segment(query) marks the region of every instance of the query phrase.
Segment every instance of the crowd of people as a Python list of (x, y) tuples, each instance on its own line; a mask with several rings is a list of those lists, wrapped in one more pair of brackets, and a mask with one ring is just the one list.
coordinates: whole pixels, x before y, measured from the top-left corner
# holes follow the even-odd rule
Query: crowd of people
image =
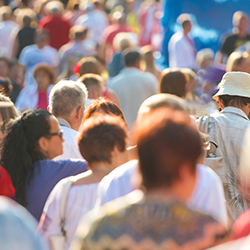
[(157, 0), (95, 1), (0, 0), (0, 197), (0, 249), (75, 250), (86, 249), (167, 249), (171, 250), (186, 249), (245, 249), (250, 243), (250, 165), (249, 161), (250, 121), (250, 40), (248, 16), (242, 10), (233, 14), (233, 31), (222, 35), (220, 49), (215, 53), (208, 47), (197, 52), (192, 36), (192, 16), (182, 12), (176, 21), (182, 29), (171, 37), (168, 44), (169, 68), (155, 63), (162, 42), (161, 3)]

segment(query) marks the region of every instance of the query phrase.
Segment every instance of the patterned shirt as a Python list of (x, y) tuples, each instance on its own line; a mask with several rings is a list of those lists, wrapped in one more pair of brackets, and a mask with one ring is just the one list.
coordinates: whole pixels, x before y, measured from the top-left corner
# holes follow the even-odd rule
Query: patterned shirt
[(190, 209), (180, 202), (173, 200), (167, 202), (146, 198), (141, 191), (137, 190), (123, 197), (106, 204), (98, 212), (94, 211), (86, 216), (78, 228), (77, 234), (77, 238), (70, 249), (95, 250), (123, 250), (127, 249), (131, 250), (162, 249), (166, 250), (189, 249), (193, 250), (206, 248), (215, 245), (218, 239), (225, 236), (226, 232), (225, 228), (214, 219), (212, 217)]

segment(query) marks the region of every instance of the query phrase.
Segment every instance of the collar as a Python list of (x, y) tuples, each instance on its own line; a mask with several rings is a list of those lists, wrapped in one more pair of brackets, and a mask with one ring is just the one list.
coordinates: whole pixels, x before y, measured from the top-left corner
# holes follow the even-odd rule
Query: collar
[(231, 107), (227, 107), (225, 108), (220, 112), (223, 113), (232, 113), (242, 117), (247, 120), (249, 120), (249, 119), (243, 110), (239, 109), (240, 108)]
[(69, 125), (68, 121), (65, 120), (65, 119), (57, 117), (57, 119), (60, 125), (63, 126), (70, 128), (71, 128), (70, 123)]

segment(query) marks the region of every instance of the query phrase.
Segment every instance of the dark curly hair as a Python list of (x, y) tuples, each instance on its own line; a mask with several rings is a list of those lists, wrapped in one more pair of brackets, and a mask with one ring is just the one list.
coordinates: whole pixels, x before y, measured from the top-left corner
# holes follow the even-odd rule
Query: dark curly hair
[(29, 185), (32, 180), (34, 176), (34, 165), (37, 160), (47, 158), (39, 150), (38, 139), (49, 134), (50, 130), (49, 118), (51, 115), (47, 110), (37, 110), (30, 110), (23, 113), (22, 116), (10, 122), (10, 123), (3, 139), (3, 147), (1, 153), (1, 164), (9, 173), (16, 191), (16, 199), (21, 205), (26, 206), (26, 185)]

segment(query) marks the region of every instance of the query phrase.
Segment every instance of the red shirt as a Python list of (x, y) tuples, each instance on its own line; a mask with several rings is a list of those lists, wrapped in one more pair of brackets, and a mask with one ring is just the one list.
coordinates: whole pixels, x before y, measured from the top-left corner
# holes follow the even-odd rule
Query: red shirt
[(69, 40), (69, 31), (71, 27), (70, 23), (65, 19), (63, 17), (57, 16), (46, 16), (40, 20), (38, 25), (40, 28), (47, 29), (50, 31), (51, 38), (50, 42), (50, 46), (51, 46), (58, 50), (62, 45), (66, 44)]
[(48, 99), (47, 95), (48, 97), (47, 90), (46, 92), (42, 92), (38, 91), (38, 101), (36, 109), (40, 109), (47, 110), (48, 103)]
[(15, 188), (14, 188), (10, 177), (7, 171), (1, 166), (0, 167), (0, 195), (6, 196), (10, 198), (14, 198), (15, 194)]

